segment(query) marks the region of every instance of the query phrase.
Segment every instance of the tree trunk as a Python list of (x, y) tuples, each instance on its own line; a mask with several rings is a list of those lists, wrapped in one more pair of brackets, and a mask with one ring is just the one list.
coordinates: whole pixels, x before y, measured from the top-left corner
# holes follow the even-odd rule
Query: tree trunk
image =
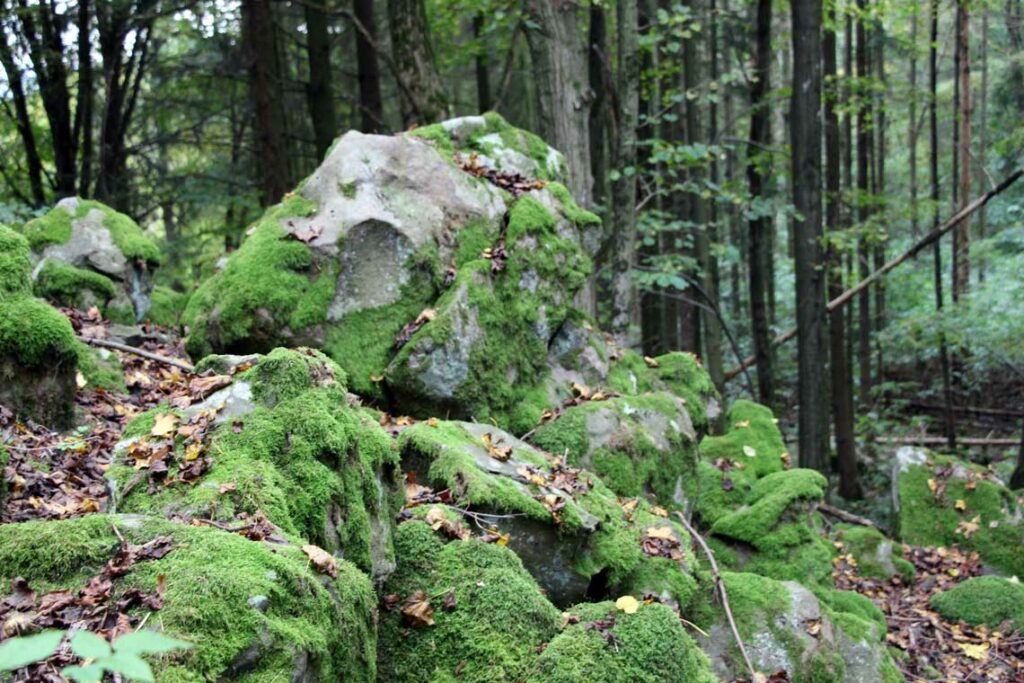
[[(984, 191), (987, 186), (986, 171), (986, 161), (988, 141), (987, 127), (988, 123), (988, 65), (989, 13), (986, 7), (981, 7), (982, 21), (980, 48), (981, 74), (981, 91), (979, 97), (980, 102), (978, 127), (979, 133), (977, 180), (980, 191)], [(987, 234), (986, 217), (986, 208), (982, 207), (978, 214), (978, 230), (977, 235), (980, 241), (986, 239)], [(985, 278), (984, 259), (978, 263), (978, 282), (984, 282)]]
[[(971, 132), (970, 61), (970, 34), (969, 30), (970, 10), (966, 0), (958, 0), (958, 50), (960, 57), (958, 67), (959, 99), (958, 103), (959, 117), (959, 146), (958, 155), (960, 164), (958, 181), (960, 209), (967, 205), (971, 198), (971, 161), (970, 154)], [(956, 229), (956, 278), (954, 286), (957, 301), (968, 291), (970, 283), (970, 220), (965, 220)]]
[[(886, 122), (887, 82), (885, 71), (884, 44), (884, 25), (881, 19), (877, 23), (875, 31), (876, 42), (873, 54), (875, 65), (874, 71), (880, 87), (875, 108), (876, 117), (875, 132), (876, 147), (875, 162), (875, 186), (873, 191), (875, 202), (874, 212), (885, 212), (885, 162), (887, 153), (886, 144)], [(874, 287), (874, 330), (876, 334), (876, 351), (877, 355), (875, 377), (878, 382), (884, 382), (884, 356), (880, 338), (885, 325), (886, 295), (885, 280), (880, 280)], [(872, 270), (876, 270), (882, 267), (886, 260), (886, 236), (880, 233), (874, 241)]]
[(492, 107), (489, 77), (489, 54), (488, 45), (482, 34), (484, 23), (484, 15), (478, 11), (473, 17), (472, 22), (473, 33), (476, 47), (476, 53), (474, 58), (478, 107), (480, 113), (489, 111)]
[(285, 149), (284, 116), (281, 103), (282, 83), (270, 0), (244, 0), (242, 4), (242, 41), (249, 74), (249, 95), (253, 110), (253, 129), (257, 162), (260, 176), (261, 202), (265, 206), (277, 203), (289, 189), (288, 162)]
[(335, 111), (330, 49), (330, 39), (327, 14), (317, 6), (306, 4), (304, 10), (307, 33), (307, 50), (309, 69), (309, 82), (307, 86), (307, 102), (314, 135), (314, 141), (318, 163), (323, 160), (338, 131), (338, 124)]
[(917, 163), (918, 123), (917, 118), (917, 100), (918, 94), (917, 75), (918, 18), (919, 6), (915, 0), (911, 12), (911, 45), (909, 63), (908, 142), (909, 156), (909, 183), (911, 222), (911, 237), (916, 240), (920, 235), (919, 222)]
[[(865, 83), (870, 79), (870, 63), (865, 22), (867, 7), (866, 0), (856, 0), (859, 13), (856, 22), (856, 58), (857, 76), (862, 86), (857, 99), (857, 143), (856, 147), (857, 185), (857, 217), (863, 231), (870, 216), (870, 208), (868, 203), (869, 185), (869, 158), (872, 139), (870, 128), (871, 118), (870, 98), (863, 92)], [(871, 364), (871, 332), (870, 289), (865, 289), (858, 299), (858, 359), (860, 404), (866, 405), (870, 404), (872, 383)], [(857, 253), (859, 276), (863, 280), (870, 272), (870, 252), (868, 238), (862, 234), (858, 238)]]
[(606, 97), (606, 70), (603, 60), (608, 53), (607, 42), (607, 25), (604, 8), (597, 3), (591, 3), (589, 11), (588, 46), (587, 45), (588, 81), (593, 96), (589, 113), (589, 142), (591, 169), (593, 180), (593, 205), (602, 205), (606, 200), (607, 172), (605, 154), (605, 125), (607, 120)]
[[(938, 168), (937, 69), (938, 23), (939, 0), (932, 0), (930, 16), (929, 83), (929, 125), (930, 143), (929, 158), (931, 194), (933, 209), (933, 229), (940, 225), (940, 194)], [(940, 333), (939, 352), (945, 410), (943, 429), (950, 449), (955, 449), (955, 431), (949, 354), (944, 335)], [(933, 247), (934, 261), (933, 283), (937, 310), (941, 311), (944, 304), (942, 276), (941, 240), (936, 240)]]
[(1024, 423), (1022, 423), (1022, 430), (1016, 465), (1009, 482), (1009, 487), (1014, 490), (1024, 488)]
[(821, 57), (822, 0), (791, 0), (793, 63), (793, 82), (790, 119), (792, 157), (793, 203), (802, 220), (795, 221), (794, 232), (796, 267), (796, 302), (798, 333), (799, 458), (801, 466), (827, 472), (828, 460), (827, 399), (825, 395), (825, 364), (827, 351), (824, 345), (825, 317), (824, 266), (821, 247), (822, 229), (821, 191), (822, 186)]
[(435, 123), (446, 117), (448, 105), (437, 69), (429, 29), (424, 0), (387, 0), (388, 15), (391, 37), (391, 50), (396, 69), (396, 77), (402, 81), (401, 113), (403, 125), (407, 127), (413, 124), (424, 125)]
[(91, 197), (93, 153), (93, 129), (94, 95), (91, 30), (90, 19), (91, 13), (89, 0), (80, 0), (79, 8), (78, 45), (79, 74), (77, 99), (73, 137), (80, 150), (78, 189), (78, 195), (82, 197)]
[(42, 164), (33, 129), (22, 81), (22, 73), (5, 39), (0, 39), (0, 66), (4, 69), (8, 86), (10, 88), (15, 111), (16, 124), (25, 154), (33, 204), (37, 209), (47, 203), (43, 185)]
[[(365, 133), (379, 132), (385, 130), (380, 83), (380, 74), (374, 38), (376, 34), (376, 27), (374, 11), (374, 0), (354, 0), (353, 11), (355, 19), (363, 30), (356, 30), (356, 47), (357, 77), (359, 89), (360, 130)], [(364, 35), (363, 29), (370, 36)]]
[[(775, 407), (774, 351), (772, 346), (768, 310), (769, 271), (768, 264), (771, 258), (769, 232), (774, 229), (771, 216), (757, 214), (749, 220), (748, 258), (749, 280), (749, 300), (754, 351), (757, 361), (758, 397), (760, 402), (770, 407)], [(771, 112), (768, 94), (771, 89), (771, 24), (772, 0), (758, 0), (756, 12), (754, 69), (750, 93), (751, 109), (747, 172), (749, 191), (752, 200), (767, 200), (766, 173), (771, 137)]]
[[(844, 306), (830, 313), (829, 330), (831, 401), (839, 478), (839, 495), (848, 500), (862, 497), (858, 474), (854, 428), (853, 400), (846, 349), (844, 317)], [(826, 208), (826, 223), (833, 232), (843, 231), (841, 211), (841, 160), (839, 120), (836, 107), (839, 96), (839, 88), (837, 80), (836, 37), (834, 29), (830, 28), (824, 32), (823, 49), (823, 68), (827, 88), (825, 100)], [(843, 292), (842, 256), (835, 240), (830, 240), (827, 256), (829, 299), (839, 295)], [(834, 8), (830, 10), (830, 26), (834, 24)]]
[(538, 96), (540, 132), (547, 142), (565, 155), (568, 167), (568, 185), (575, 199), (585, 208), (592, 207), (592, 189), (589, 124), (591, 103), (593, 98), (587, 76), (587, 46), (579, 29), (579, 3), (574, 0), (527, 0), (527, 12), (534, 26), (526, 29)]
[(633, 278), (636, 250), (636, 174), (628, 170), (636, 168), (636, 129), (638, 118), (639, 94), (638, 15), (637, 0), (619, 0), (616, 5), (617, 37), (617, 50), (616, 99), (613, 110), (615, 129), (613, 140), (614, 164), (619, 173), (612, 183), (612, 219), (613, 223), (612, 266), (612, 314), (610, 332), (625, 346), (637, 346), (639, 339), (639, 303)]

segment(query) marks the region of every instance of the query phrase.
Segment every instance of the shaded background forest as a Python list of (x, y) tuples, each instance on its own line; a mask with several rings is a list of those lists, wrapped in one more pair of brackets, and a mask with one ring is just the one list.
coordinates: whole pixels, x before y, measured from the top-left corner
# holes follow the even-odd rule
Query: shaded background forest
[[(840, 492), (849, 499), (883, 483), (870, 464), (875, 444), (906, 440), (984, 446), (984, 459), (1007, 457), (1016, 451), (1024, 374), (1024, 184), (1012, 187), (946, 237), (827, 317), (824, 304), (1001, 180), (1021, 163), (1024, 135), (1024, 3), (872, 0), (821, 2), (621, 0), (320, 0), (314, 1), (0, 0), (0, 222), (20, 224), (67, 195), (94, 197), (132, 216), (163, 244), (169, 261), (157, 277), (161, 286), (187, 296), (243, 238), (249, 224), (315, 168), (336, 136), (350, 129), (385, 133), (495, 109), (514, 125), (536, 132), (567, 155), (576, 197), (604, 217), (608, 237), (591, 294), (580, 301), (609, 329), (652, 355), (673, 349), (695, 350), (727, 395), (751, 395), (780, 410), (787, 432), (800, 435), (800, 462), (844, 472)], [(811, 301), (818, 346), (794, 345), (774, 347), (769, 340), (797, 323), (797, 300)], [(821, 99), (799, 102), (792, 87), (815, 80)], [(756, 368), (727, 377), (739, 358), (757, 355)], [(820, 17), (822, 25), (794, 25), (792, 17)], [(806, 273), (823, 274), (808, 290)], [(807, 266), (801, 288), (796, 264)]]

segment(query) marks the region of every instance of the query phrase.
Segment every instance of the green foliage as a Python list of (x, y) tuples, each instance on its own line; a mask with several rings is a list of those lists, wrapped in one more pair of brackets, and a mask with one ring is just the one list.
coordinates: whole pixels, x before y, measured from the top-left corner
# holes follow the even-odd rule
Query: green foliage
[(52, 656), (56, 651), (65, 635), (64, 631), (55, 631), (51, 630), (30, 636), (11, 638), (0, 644), (0, 672), (9, 671), (14, 671)]
[(1019, 583), (1001, 577), (991, 576), (971, 577), (948, 590), (933, 594), (930, 600), (930, 605), (945, 618), (953, 622), (962, 620), (974, 626), (985, 625), (995, 628), (1005, 621), (1011, 621), (1016, 629), (1024, 628), (1024, 588)]

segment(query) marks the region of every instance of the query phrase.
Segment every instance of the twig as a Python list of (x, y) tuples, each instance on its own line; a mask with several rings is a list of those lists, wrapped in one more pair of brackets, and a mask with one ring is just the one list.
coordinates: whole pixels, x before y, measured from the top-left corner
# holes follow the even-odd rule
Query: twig
[(139, 348), (116, 342), (78, 335), (76, 335), (79, 340), (90, 345), (118, 350), (124, 352), (134, 354), (153, 361), (176, 367), (190, 373), (194, 372), (194, 366), (179, 360), (146, 351)]
[(740, 635), (729, 604), (727, 593), (722, 577), (712, 552), (700, 534), (695, 530), (682, 513), (677, 511), (675, 514), (691, 536), (695, 538), (704, 552), (709, 562), (715, 584), (721, 598), (724, 610), (740, 652), (748, 669), (751, 679), (757, 680), (757, 672), (750, 659)]
[(871, 520), (830, 505), (825, 503), (817, 503), (817, 510), (844, 521), (862, 526), (877, 528), (877, 525)]

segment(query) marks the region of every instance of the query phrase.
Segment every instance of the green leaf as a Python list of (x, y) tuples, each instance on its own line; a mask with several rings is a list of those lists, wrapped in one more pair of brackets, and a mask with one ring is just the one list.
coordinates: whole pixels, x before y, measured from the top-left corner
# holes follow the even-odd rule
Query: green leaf
[(84, 659), (97, 659), (110, 656), (112, 653), (110, 646), (103, 638), (89, 631), (81, 630), (75, 633), (70, 640), (70, 644), (73, 652), (80, 657)]
[(177, 650), (190, 649), (193, 644), (183, 641), (177, 640), (154, 631), (144, 630), (126, 634), (116, 639), (113, 647), (118, 654), (130, 654), (134, 655), (167, 653)]
[(0, 645), (0, 671), (12, 671), (47, 658), (54, 654), (66, 634), (62, 631), (45, 631), (36, 635), (12, 638)]
[(132, 680), (144, 683), (154, 683), (154, 676), (149, 664), (135, 654), (114, 653), (116, 654), (96, 661), (95, 664), (101, 666), (107, 671), (120, 674)]
[(103, 667), (96, 664), (92, 664), (85, 666), (69, 666), (62, 669), (61, 675), (78, 683), (98, 683), (102, 678), (104, 671)]

